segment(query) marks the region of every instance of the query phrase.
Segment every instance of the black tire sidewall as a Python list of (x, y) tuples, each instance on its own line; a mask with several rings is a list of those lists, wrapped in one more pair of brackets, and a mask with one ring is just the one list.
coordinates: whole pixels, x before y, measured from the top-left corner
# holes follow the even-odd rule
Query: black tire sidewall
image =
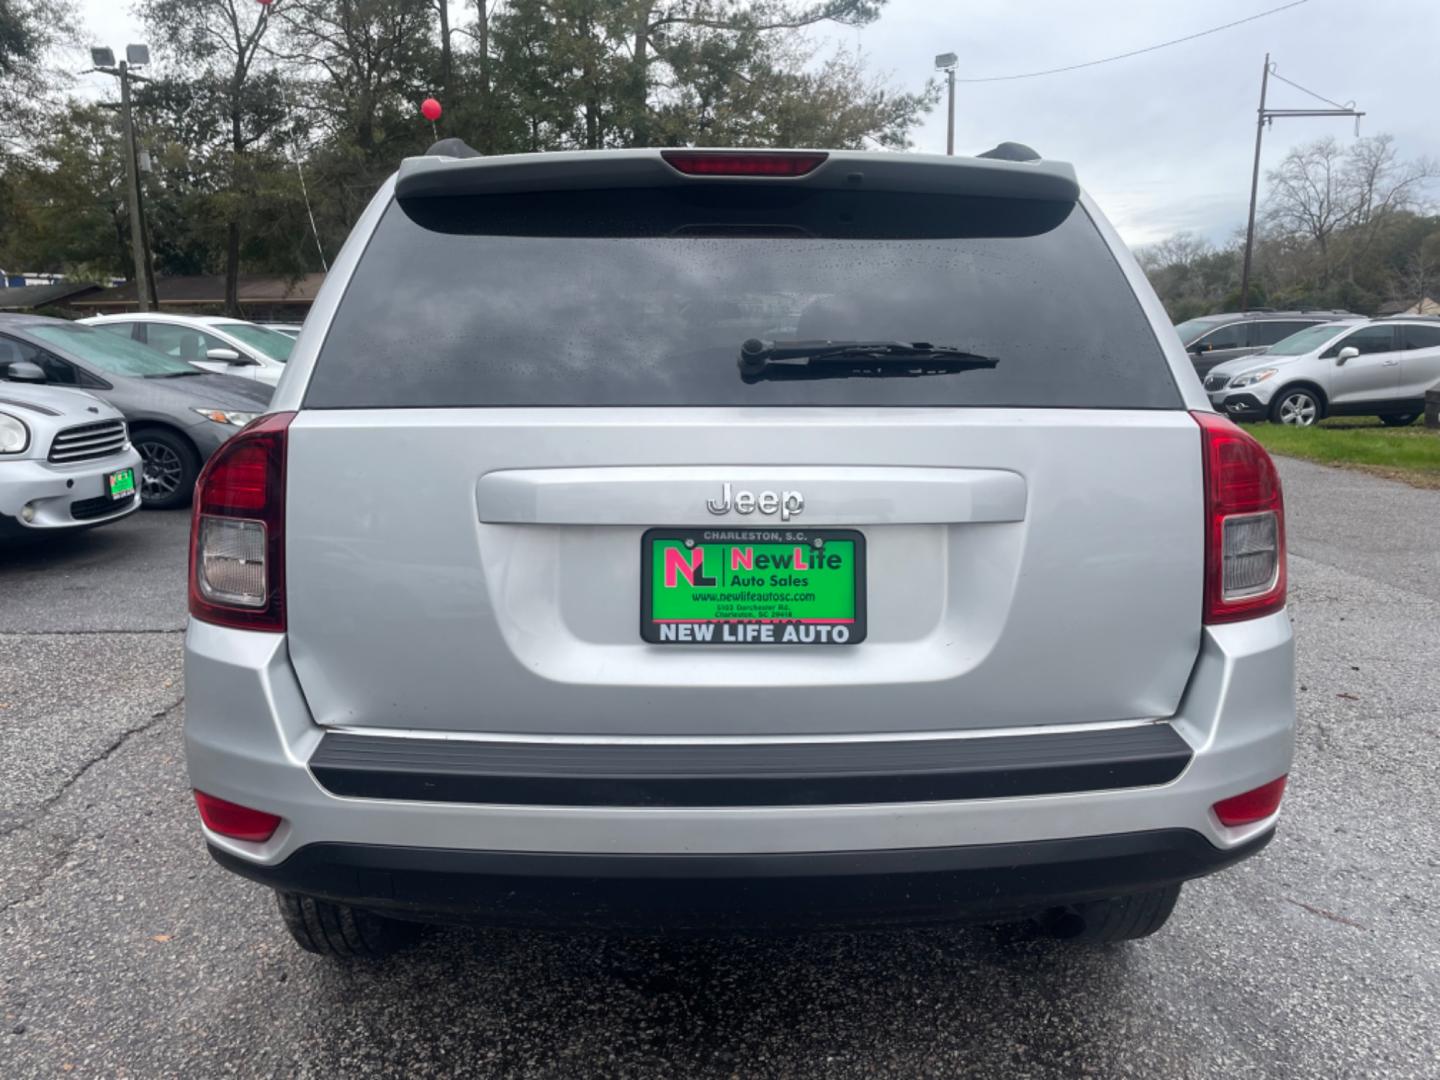
[(147, 500), (144, 496), (142, 483), (142, 509), (168, 510), (187, 506), (191, 500), (200, 465), (198, 455), (192, 445), (183, 437), (162, 429), (142, 429), (137, 433), (132, 433), (131, 440), (137, 451), (142, 444), (153, 443), (165, 446), (177, 454), (181, 462), (182, 470), (181, 480), (175, 492), (163, 498)]

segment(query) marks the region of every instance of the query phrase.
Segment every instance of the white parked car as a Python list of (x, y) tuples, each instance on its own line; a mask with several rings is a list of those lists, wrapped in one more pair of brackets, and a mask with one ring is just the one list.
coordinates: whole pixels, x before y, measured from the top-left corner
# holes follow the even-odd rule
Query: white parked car
[[(121, 519), (139, 508), (140, 457), (130, 442), (126, 422), (118, 410), (92, 395), (79, 390), (9, 381), (0, 384), (0, 542), (95, 527)], [(12, 343), (0, 339), (0, 366), (8, 366), (11, 378), (43, 380), (44, 374), (37, 366), (7, 355)]]
[(81, 320), (85, 324), (116, 333), (212, 372), (255, 379), (273, 387), (278, 383), (295, 342), (294, 338), (248, 321), (226, 317), (177, 315), (150, 312), (99, 316)]
[(1432, 316), (1407, 316), (1378, 319), (1349, 319), (1304, 329), (1259, 353), (1220, 364), (1209, 372), (1203, 384), (1215, 408), (1237, 420), (1268, 419), (1280, 423), (1307, 427), (1330, 415), (1378, 416), (1386, 426), (1405, 426), (1423, 414), (1425, 391), (1440, 385), (1440, 318)]

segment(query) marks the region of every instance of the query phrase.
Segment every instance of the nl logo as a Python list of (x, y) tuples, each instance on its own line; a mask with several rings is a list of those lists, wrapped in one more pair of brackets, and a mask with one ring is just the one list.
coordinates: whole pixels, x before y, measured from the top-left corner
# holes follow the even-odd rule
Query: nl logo
[[(798, 572), (821, 568), (837, 569), (843, 563), (839, 556), (815, 554), (803, 546), (796, 545), (790, 552), (763, 552), (757, 555), (753, 547), (736, 546), (729, 548), (728, 570), (732, 573), (762, 571), (779, 571)], [(717, 566), (706, 567), (704, 547), (697, 546), (689, 551), (674, 546), (664, 550), (664, 588), (676, 589), (682, 577), (691, 587), (710, 588), (718, 585)], [(770, 581), (774, 585), (802, 585), (808, 582), (787, 577)], [(761, 585), (764, 579), (752, 580), (732, 578), (729, 585)]]

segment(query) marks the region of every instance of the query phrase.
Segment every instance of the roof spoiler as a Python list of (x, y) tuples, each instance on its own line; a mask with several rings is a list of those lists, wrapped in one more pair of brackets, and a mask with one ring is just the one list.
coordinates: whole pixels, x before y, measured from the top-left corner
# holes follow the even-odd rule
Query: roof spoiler
[(1068, 163), (1042, 160), (1031, 148), (1006, 142), (975, 158), (865, 151), (806, 151), (824, 156), (824, 162), (803, 176), (771, 177), (686, 175), (666, 162), (658, 149), (570, 151), (486, 157), (459, 140), (452, 138), (435, 143), (426, 156), (406, 159), (400, 166), (394, 193), (401, 199), (483, 194), (654, 187), (720, 183), (801, 185), (810, 188), (1018, 198), (1075, 203), (1080, 191), (1073, 168)]

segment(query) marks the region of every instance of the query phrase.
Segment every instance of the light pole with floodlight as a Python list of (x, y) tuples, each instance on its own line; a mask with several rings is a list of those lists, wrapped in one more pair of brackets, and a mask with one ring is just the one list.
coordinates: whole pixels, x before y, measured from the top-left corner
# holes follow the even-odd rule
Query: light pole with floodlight
[(116, 64), (113, 50), (109, 48), (91, 47), (92, 70), (118, 77), (121, 90), (121, 111), (124, 136), (132, 253), (138, 307), (141, 312), (153, 310), (156, 305), (156, 294), (142, 204), (137, 150), (131, 104), (130, 85), (131, 81), (146, 81), (134, 72), (133, 68), (147, 65), (150, 61), (148, 45), (127, 45), (125, 60)]
[(958, 57), (956, 53), (950, 52), (937, 55), (935, 59), (935, 66), (937, 70), (944, 70), (947, 74), (948, 84), (947, 155), (954, 156), (956, 66), (958, 65)]

